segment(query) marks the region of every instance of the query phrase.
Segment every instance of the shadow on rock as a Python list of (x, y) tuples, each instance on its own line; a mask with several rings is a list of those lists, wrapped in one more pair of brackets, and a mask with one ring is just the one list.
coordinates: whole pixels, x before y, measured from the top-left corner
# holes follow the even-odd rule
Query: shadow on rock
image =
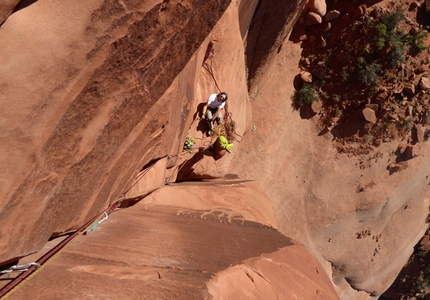
[(341, 117), (337, 123), (332, 129), (331, 132), (335, 137), (340, 138), (344, 138), (353, 136), (359, 132), (365, 126), (367, 122), (363, 119), (359, 117), (352, 118), (342, 117)]
[(22, 0), (20, 1), (19, 1), (18, 5), (17, 5), (12, 13), (14, 13), (31, 5), (38, 1), (39, 0)]
[(303, 119), (310, 119), (316, 115), (316, 113), (312, 110), (310, 105), (306, 105), (301, 107), (300, 108), (300, 117)]
[(177, 181), (180, 181), (193, 179), (208, 178), (213, 178), (209, 176), (205, 177), (201, 177), (197, 178), (193, 176), (194, 168), (195, 165), (203, 159), (205, 155), (201, 152), (197, 152), (191, 159), (187, 161), (181, 166), (180, 166), (178, 170)]

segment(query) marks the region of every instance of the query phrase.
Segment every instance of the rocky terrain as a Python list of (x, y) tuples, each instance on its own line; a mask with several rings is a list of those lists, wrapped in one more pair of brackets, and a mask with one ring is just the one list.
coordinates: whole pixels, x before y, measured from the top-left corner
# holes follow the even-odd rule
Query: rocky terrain
[[(0, 34), (1, 136), (0, 215), (2, 220), (0, 258), (2, 267), (35, 260), (54, 242), (74, 232), (113, 204), (117, 205), (111, 216), (88, 234), (83, 235), (11, 294), (12, 298), (32, 297), (41, 286), (40, 299), (69, 298), (140, 298), (331, 299), (370, 299), (426, 296), (426, 269), (410, 267), (426, 264), (427, 255), (425, 235), (428, 228), (430, 150), (428, 146), (429, 85), (429, 50), (427, 4), (423, 1), (284, 1), (142, 1), (124, 0), (40, 1), (6, 1), (0, 5)], [(202, 108), (209, 94), (227, 90), (229, 96), (223, 126), (216, 127), (214, 136), (208, 136)], [(212, 156), (209, 147), (220, 133), (226, 134), (234, 150), (221, 157)], [(407, 292), (407, 285), (413, 288), (415, 294)]]

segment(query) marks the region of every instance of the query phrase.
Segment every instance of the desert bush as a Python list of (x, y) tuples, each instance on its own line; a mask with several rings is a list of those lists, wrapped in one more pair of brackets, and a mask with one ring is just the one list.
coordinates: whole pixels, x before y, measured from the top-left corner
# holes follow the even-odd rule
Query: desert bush
[(344, 83), (345, 82), (348, 81), (349, 77), (349, 75), (347, 71), (348, 70), (343, 69), (345, 70), (342, 70), (341, 75), (340, 73), (341, 79)]
[(303, 105), (309, 104), (317, 100), (318, 98), (317, 92), (315, 90), (311, 84), (307, 83), (305, 83), (300, 90), (296, 91), (295, 96), (295, 101)]
[(375, 42), (377, 50), (381, 50), (384, 48), (386, 40), (387, 34), (387, 27), (385, 24), (381, 23), (380, 23), (375, 26), (374, 37)]
[(195, 139), (193, 137), (189, 136), (187, 136), (183, 146), (183, 150), (186, 151), (187, 151), (191, 154), (194, 154), (194, 146), (196, 143)]
[(332, 98), (335, 103), (339, 103), (341, 100), (341, 96), (336, 94), (332, 96)]
[(394, 10), (385, 12), (381, 15), (380, 20), (386, 27), (387, 33), (390, 33), (396, 30), (396, 29), (402, 20), (403, 21), (405, 18), (404, 12), (400, 6), (399, 6)]
[(381, 70), (381, 66), (377, 63), (376, 62), (366, 63), (363, 58), (359, 57), (357, 60), (357, 76), (358, 80), (362, 82), (364, 84), (369, 87), (374, 86), (376, 85), (379, 77), (378, 74)]
[(402, 123), (403, 128), (407, 130), (408, 131), (412, 130), (412, 128), (414, 124), (412, 118), (408, 117), (409, 118), (404, 117), (403, 120), (403, 125)]
[(372, 143), (374, 139), (374, 138), (371, 134), (368, 134), (364, 135), (363, 139), (365, 143)]
[(410, 51), (411, 55), (415, 55), (420, 53), (426, 49), (426, 47), (423, 40), (427, 38), (427, 32), (426, 32), (422, 30), (419, 30), (413, 34), (405, 34), (404, 37), (404, 42), (407, 44), (411, 46)]
[(388, 56), (388, 60), (391, 66), (394, 67), (400, 65), (400, 63), (404, 61), (405, 48), (405, 44), (403, 40), (404, 33), (400, 32), (401, 31), (396, 31), (389, 35), (388, 39), (392, 46), (392, 50)]
[(393, 67), (397, 66), (404, 61), (405, 45), (405, 34), (397, 29), (401, 21), (403, 21), (405, 18), (403, 10), (399, 7), (392, 11), (388, 11), (382, 14), (380, 18), (380, 22), (375, 26), (374, 35), (375, 44), (378, 50), (382, 50), (384, 46), (389, 42), (391, 50), (387, 58), (389, 64)]
[(428, 264), (423, 267), (423, 269), (419, 271), (419, 274), (416, 279), (414, 283), (415, 294), (416, 293), (422, 293), (427, 294), (430, 290), (430, 264)]

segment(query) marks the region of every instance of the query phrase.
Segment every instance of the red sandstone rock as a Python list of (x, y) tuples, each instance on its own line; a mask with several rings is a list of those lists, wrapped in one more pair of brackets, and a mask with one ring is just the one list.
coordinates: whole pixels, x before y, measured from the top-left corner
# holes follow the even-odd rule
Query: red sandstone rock
[(367, 121), (371, 123), (376, 123), (377, 120), (375, 112), (373, 109), (367, 107), (362, 110), (363, 115), (366, 120)]
[(17, 6), (20, 1), (21, 0), (2, 0), (2, 2), (0, 4), (0, 23), (1, 25), (12, 12), (16, 6)]
[[(176, 2), (146, 1), (139, 4), (123, 1), (124, 5), (106, 1), (90, 0), (79, 6), (73, 1), (51, 2), (40, 0), (9, 17), (1, 28), (0, 71), (2, 122), (1, 186), (2, 250), (0, 256), (3, 261), (40, 250), (50, 236), (77, 228), (123, 194), (135, 181), (140, 171), (152, 161), (159, 161), (151, 174), (140, 181), (125, 197), (140, 197), (181, 175), (183, 179), (217, 178), (229, 173), (238, 174), (242, 179), (256, 181), (233, 192), (226, 183), (221, 191), (229, 197), (205, 199), (205, 193), (216, 195), (220, 191), (186, 187), (185, 191), (164, 194), (168, 189), (159, 189), (144, 200), (147, 211), (136, 213), (124, 209), (121, 226), (106, 228), (110, 241), (96, 235), (88, 246), (76, 244), (64, 261), (52, 266), (53, 289), (44, 289), (45, 295), (62, 295), (70, 289), (81, 297), (93, 293), (117, 293), (118, 283), (132, 298), (142, 294), (136, 281), (155, 293), (164, 292), (165, 286), (156, 285), (162, 274), (154, 267), (161, 266), (167, 269), (168, 294), (175, 291), (179, 272), (194, 262), (188, 258), (202, 253), (205, 245), (213, 245), (208, 255), (226, 254), (218, 245), (235, 247), (236, 237), (224, 243), (218, 239), (233, 227), (216, 226), (208, 221), (194, 218), (209, 217), (212, 221), (233, 219), (264, 224), (278, 224), (279, 234), (270, 242), (282, 244), (288, 235), (304, 243), (336, 285), (336, 290), (342, 299), (378, 296), (391, 284), (425, 230), (428, 204), (428, 184), (425, 180), (429, 167), (429, 150), (423, 147), (423, 154), (410, 160), (402, 172), (389, 173), (387, 166), (394, 161), (397, 144), (385, 143), (379, 147), (383, 157), (352, 158), (335, 152), (329, 133), (321, 136), (311, 120), (306, 120), (289, 107), (288, 100), (294, 92), (293, 84), (301, 51), (300, 46), (286, 39), (301, 11), (288, 10), (304, 4), (261, 7), (252, 19), (257, 2), (233, 4), (226, 10), (228, 2)], [(232, 154), (227, 154), (218, 161), (182, 152), (183, 139), (190, 133), (204, 146), (214, 141), (204, 136), (204, 126), (198, 108), (209, 94), (217, 91), (217, 84), (229, 93), (229, 110), (237, 124), (237, 140)], [(227, 284), (230, 277), (244, 284), (243, 290), (249, 292), (250, 282), (242, 275), (252, 271), (278, 267), (287, 276), (288, 263), (279, 263), (272, 258), (285, 249), (263, 252), (257, 242), (255, 255), (235, 260), (221, 256), (222, 267), (207, 264), (211, 269), (203, 280), (187, 273), (181, 284), (192, 296), (210, 282), (212, 291), (227, 294), (231, 292), (208, 280), (212, 274)], [(330, 296), (330, 287), (314, 278), (302, 289), (315, 295), (320, 291)], [(216, 80), (202, 66), (211, 42), (215, 51), (210, 61)], [(175, 202), (182, 209), (150, 206), (149, 202)], [(306, 262), (297, 272), (305, 274), (308, 267), (318, 265), (305, 253)], [(225, 210), (204, 215), (199, 209), (212, 211), (221, 201)], [(175, 250), (183, 259), (179, 269), (168, 269), (175, 265)], [(125, 245), (123, 251), (110, 253), (108, 245)], [(29, 297), (35, 288), (21, 290), (16, 297)], [(246, 271), (236, 275), (227, 263), (233, 263)], [(367, 229), (373, 234), (357, 240), (357, 233)], [(154, 263), (144, 270), (146, 261), (136, 263), (142, 256)], [(268, 291), (267, 284), (256, 277), (261, 290)], [(233, 209), (244, 216), (236, 219), (227, 209)], [(34, 287), (48, 277), (34, 277)], [(155, 243), (166, 242), (147, 249), (148, 240)], [(278, 274), (264, 271), (264, 279)], [(94, 247), (94, 240), (107, 247)], [(189, 240), (200, 244), (194, 250)], [(244, 54), (247, 43), (247, 62)], [(205, 262), (208, 256), (199, 256)]]
[[(228, 191), (215, 193), (222, 183), (202, 185), (196, 183), (192, 185), (178, 185), (161, 189), (176, 205), (153, 206), (143, 201), (131, 207), (114, 212), (91, 232), (80, 236), (69, 246), (50, 261), (34, 276), (8, 295), (10, 300), (32, 298), (35, 294), (44, 299), (84, 299), (96, 294), (98, 298), (111, 299), (206, 299), (209, 294), (220, 300), (220, 295), (235, 295), (233, 299), (247, 299), (251, 296), (278, 299), (289, 299), (297, 295), (326, 299), (339, 299), (326, 273), (303, 245), (284, 236), (275, 229), (250, 220), (240, 210), (235, 210), (229, 203)], [(223, 200), (225, 205), (209, 205), (210, 210), (193, 209), (183, 202), (182, 195), (192, 195), (188, 190), (190, 186), (203, 193), (217, 195), (210, 200)], [(235, 183), (233, 189), (243, 189), (243, 183)], [(243, 202), (242, 209), (248, 208)], [(243, 200), (250, 199), (243, 195)], [(257, 209), (249, 209), (255, 213)]]

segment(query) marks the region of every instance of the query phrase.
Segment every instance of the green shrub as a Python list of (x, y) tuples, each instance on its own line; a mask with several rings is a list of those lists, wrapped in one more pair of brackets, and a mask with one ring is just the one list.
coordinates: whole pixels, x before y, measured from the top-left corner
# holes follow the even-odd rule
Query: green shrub
[(382, 49), (387, 41), (391, 44), (392, 48), (391, 52), (388, 56), (388, 61), (392, 67), (398, 66), (402, 62), (404, 61), (405, 43), (405, 34), (402, 32), (397, 30), (398, 25), (405, 19), (404, 12), (399, 5), (394, 11), (388, 11), (382, 14), (380, 18), (381, 23), (377, 24), (375, 28), (375, 42), (378, 49)]
[(415, 294), (416, 293), (423, 293), (427, 294), (429, 292), (430, 288), (430, 264), (426, 264), (419, 272), (419, 274), (416, 279), (414, 283)]
[(194, 138), (190, 136), (187, 136), (183, 146), (183, 150), (186, 151), (187, 151), (191, 154), (195, 153), (194, 152), (193, 149), (196, 142)]
[(427, 34), (425, 31), (419, 30), (416, 33), (412, 34), (405, 34), (404, 38), (404, 42), (409, 45), (411, 46), (411, 53), (412, 55), (420, 53), (426, 49), (426, 47), (423, 40), (427, 38)]
[(309, 104), (317, 100), (318, 98), (317, 92), (315, 90), (311, 84), (307, 83), (305, 83), (300, 90), (296, 91), (295, 96), (295, 100), (300, 104), (304, 105)]
[(375, 86), (377, 83), (379, 77), (378, 74), (381, 70), (381, 66), (378, 64), (374, 62), (368, 64), (364, 63), (359, 63), (357, 67), (358, 68), (357, 77), (359, 81), (360, 81), (367, 86)]
[(404, 118), (403, 123), (404, 124), (402, 124), (404, 128), (408, 131), (410, 131), (412, 128), (414, 124), (413, 125), (413, 121), (412, 118), (408, 117), (409, 118)]
[(364, 135), (363, 139), (365, 143), (372, 143), (374, 138), (371, 134), (367, 134), (365, 135)]
[(349, 75), (347, 71), (348, 70), (343, 69), (345, 70), (342, 70), (341, 74), (340, 77), (341, 75), (341, 80), (344, 82), (348, 81), (349, 77)]
[(389, 35), (389, 42), (390, 42), (392, 46), (392, 50), (389, 55), (388, 58), (390, 65), (394, 67), (400, 65), (400, 63), (404, 61), (405, 45), (404, 41), (403, 43), (403, 38), (404, 34), (400, 31), (396, 31)]
[(388, 11), (383, 13), (380, 18), (381, 22), (386, 26), (387, 33), (393, 32), (398, 26), (402, 20), (403, 21), (405, 18), (405, 16), (403, 11), (400, 6), (393, 11)]
[(374, 32), (375, 38), (374, 36), (376, 46), (378, 50), (382, 50), (384, 48), (386, 40), (387, 32), (387, 27), (384, 23), (380, 23), (375, 26), (375, 34)]
[(339, 103), (341, 100), (341, 96), (336, 94), (332, 96), (332, 100), (333, 99), (335, 103)]

